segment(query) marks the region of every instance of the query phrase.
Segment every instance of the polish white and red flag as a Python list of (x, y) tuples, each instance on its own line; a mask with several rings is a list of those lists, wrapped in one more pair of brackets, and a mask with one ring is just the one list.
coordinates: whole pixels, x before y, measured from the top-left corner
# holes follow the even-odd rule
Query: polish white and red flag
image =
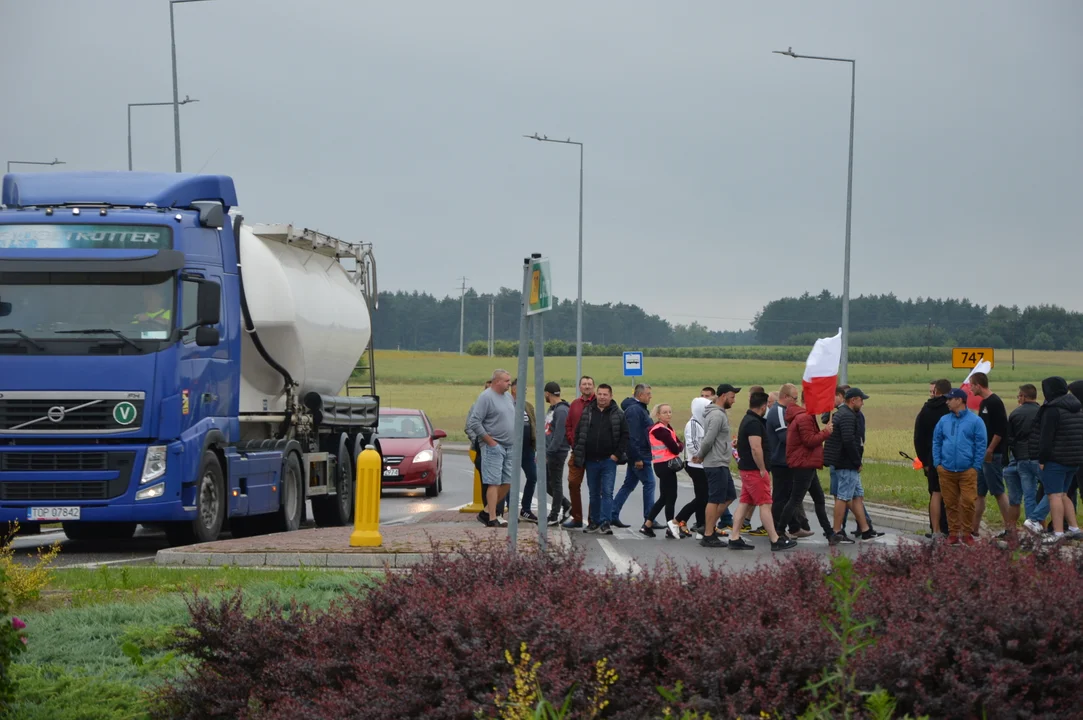
[(841, 340), (842, 334), (841, 329), (834, 337), (817, 339), (807, 359), (802, 383), (806, 411), (816, 414), (833, 410), (841, 356)]
[(968, 408), (974, 411), (978, 410), (982, 401), (981, 397), (970, 393), (970, 379), (973, 374), (980, 372), (988, 374), (993, 365), (987, 360), (982, 360), (975, 365), (966, 378), (960, 387), (967, 392), (967, 404)]

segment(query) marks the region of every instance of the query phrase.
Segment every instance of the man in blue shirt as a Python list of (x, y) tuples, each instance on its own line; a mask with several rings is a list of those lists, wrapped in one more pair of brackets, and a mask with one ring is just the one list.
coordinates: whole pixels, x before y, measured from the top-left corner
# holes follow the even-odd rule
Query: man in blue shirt
[(987, 435), (985, 425), (981, 419), (967, 408), (967, 393), (956, 387), (946, 394), (949, 412), (938, 421), (933, 434), (933, 460), (938, 472), (942, 495), (948, 517), (949, 535), (947, 543), (953, 545), (961, 543), (973, 545), (975, 541), (971, 533), (978, 487), (978, 473), (982, 471), (987, 448)]

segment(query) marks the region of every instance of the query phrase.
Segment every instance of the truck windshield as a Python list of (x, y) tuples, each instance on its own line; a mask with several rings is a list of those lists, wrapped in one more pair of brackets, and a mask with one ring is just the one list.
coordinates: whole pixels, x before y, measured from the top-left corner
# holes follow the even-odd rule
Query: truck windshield
[(0, 273), (0, 327), (19, 331), (20, 335), (40, 340), (116, 337), (118, 333), (131, 340), (166, 340), (175, 324), (175, 280), (171, 274), (110, 273)]

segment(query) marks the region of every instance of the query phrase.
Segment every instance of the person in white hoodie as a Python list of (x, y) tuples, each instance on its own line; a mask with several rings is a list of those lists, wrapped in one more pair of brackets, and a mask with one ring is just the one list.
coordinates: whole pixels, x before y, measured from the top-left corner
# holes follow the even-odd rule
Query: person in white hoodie
[(703, 421), (704, 409), (712, 402), (704, 396), (692, 399), (691, 406), (692, 415), (684, 429), (686, 463), (685, 470), (692, 480), (695, 494), (694, 499), (688, 503), (680, 510), (675, 519), (684, 535), (687, 528), (687, 522), (695, 513), (696, 521), (695, 530), (696, 539), (701, 539), (705, 522), (705, 511), (708, 493), (707, 488), (707, 478), (701, 463), (695, 463), (691, 460), (700, 454), (702, 438), (704, 434)]

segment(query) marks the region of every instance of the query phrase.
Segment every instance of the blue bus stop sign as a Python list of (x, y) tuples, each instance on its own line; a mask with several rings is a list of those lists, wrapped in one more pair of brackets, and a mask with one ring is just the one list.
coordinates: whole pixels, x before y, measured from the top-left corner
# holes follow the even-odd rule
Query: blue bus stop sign
[(638, 377), (643, 375), (643, 353), (639, 351), (623, 352), (623, 365), (625, 377)]

